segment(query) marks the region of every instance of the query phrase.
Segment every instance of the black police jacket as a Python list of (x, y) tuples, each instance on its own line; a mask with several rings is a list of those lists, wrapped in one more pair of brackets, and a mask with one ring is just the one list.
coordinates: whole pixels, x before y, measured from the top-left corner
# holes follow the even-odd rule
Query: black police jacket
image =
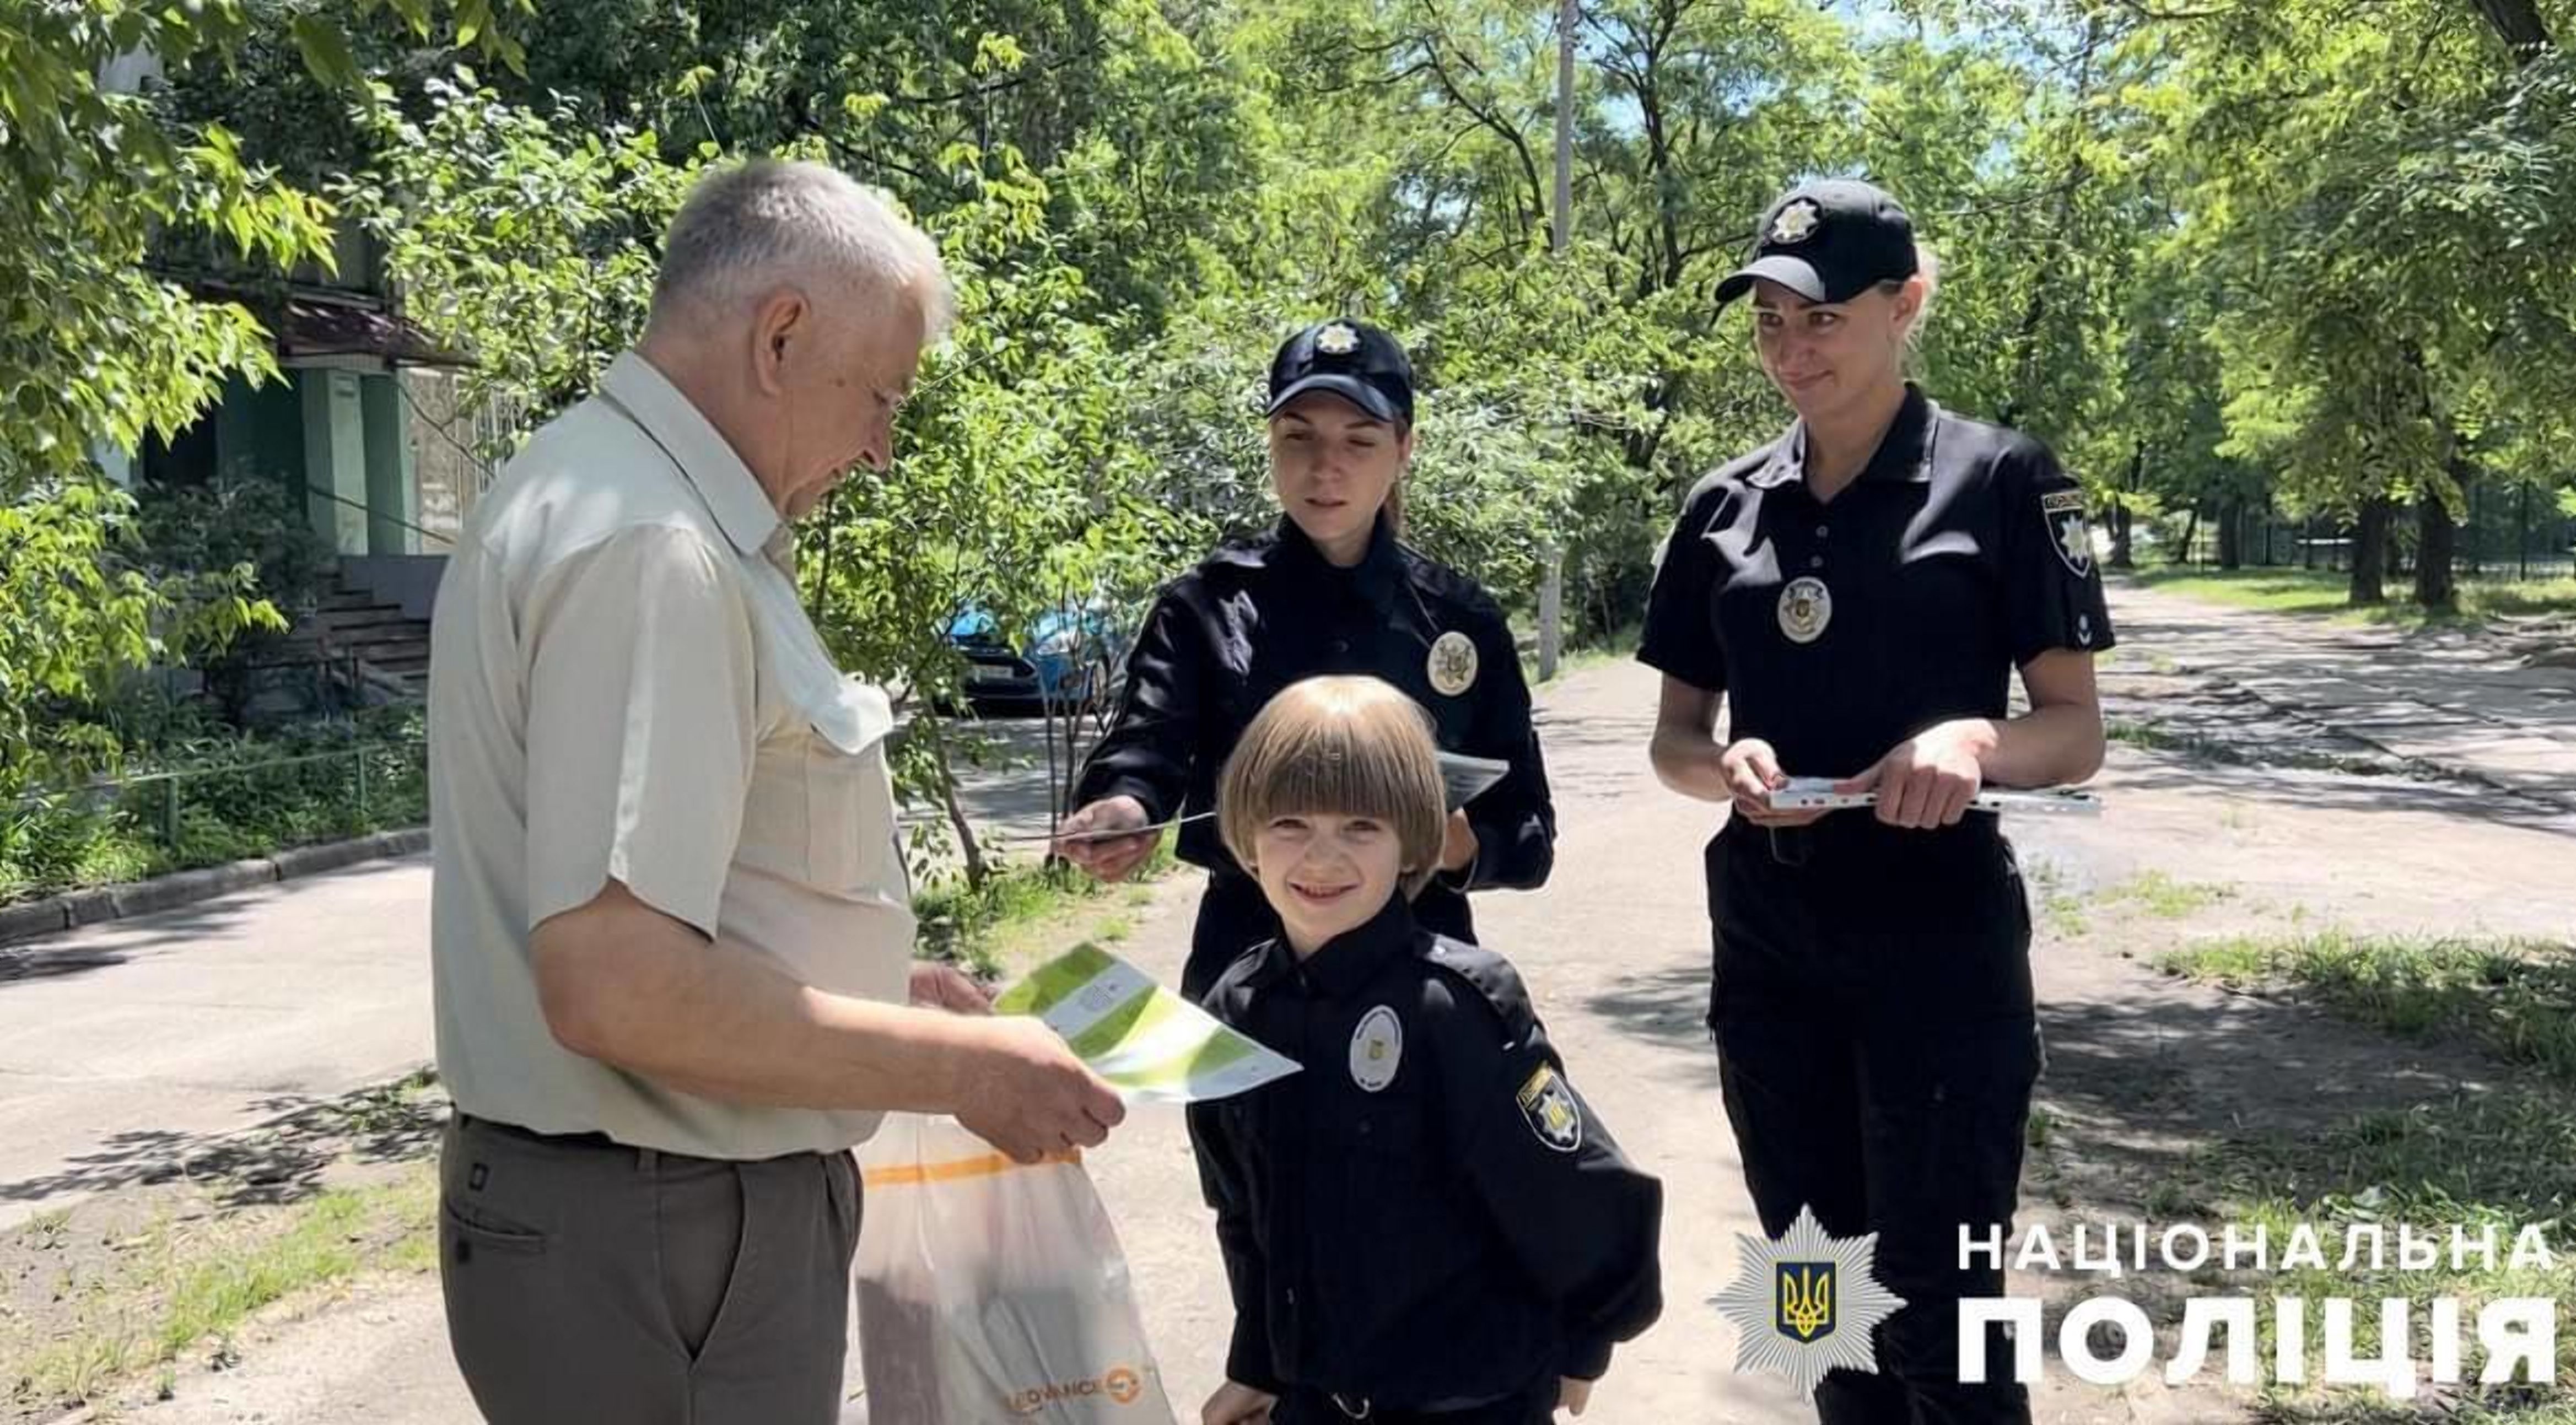
[(1260, 1390), (1313, 1387), (1390, 1410), (1457, 1409), (1512, 1394), (1547, 1376), (1600, 1377), (1615, 1344), (1640, 1334), (1660, 1315), (1660, 1182), (1632, 1166), (1566, 1075), (1511, 964), (1495, 953), (1419, 929), (1400, 895), (1377, 917), (1300, 962), (1282, 939), (1244, 953), (1222, 975), (1204, 1002), (1221, 1019), (1302, 1065), (1301, 1071), (1234, 1098), (1190, 1109), (1236, 1309), (1228, 1376)]
[[(1479, 841), (1478, 859), (1463, 874), (1437, 877), (1416, 908), (1424, 922), (1450, 935), (1472, 935), (1462, 892), (1488, 887), (1535, 888), (1552, 870), (1555, 817), (1516, 645), (1500, 608), (1476, 583), (1400, 544), (1382, 517), (1363, 563), (1347, 570), (1331, 565), (1285, 517), (1268, 536), (1226, 544), (1162, 591), (1127, 658), (1125, 687), (1113, 726), (1090, 755), (1076, 789), (1076, 804), (1132, 794), (1155, 822), (1214, 809), (1218, 778), (1241, 733), (1271, 697), (1298, 679), (1325, 674), (1373, 674), (1409, 694), (1431, 714), (1441, 750), (1508, 761), (1511, 771), (1465, 809)], [(1226, 878), (1244, 876), (1210, 818), (1181, 828), (1178, 856)]]

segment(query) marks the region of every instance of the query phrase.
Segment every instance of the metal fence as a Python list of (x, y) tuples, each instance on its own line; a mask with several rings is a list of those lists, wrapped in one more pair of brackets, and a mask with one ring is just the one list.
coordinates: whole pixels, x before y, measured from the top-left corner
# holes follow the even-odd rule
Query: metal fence
[(239, 839), (283, 846), (425, 819), (427, 811), (426, 742), (417, 738), (374, 740), (286, 756), (184, 767), (95, 780), (78, 786), (29, 793), (17, 799), (16, 809), (27, 822), (51, 815), (108, 816), (150, 833), (166, 851), (181, 850), (194, 808), (208, 812)]

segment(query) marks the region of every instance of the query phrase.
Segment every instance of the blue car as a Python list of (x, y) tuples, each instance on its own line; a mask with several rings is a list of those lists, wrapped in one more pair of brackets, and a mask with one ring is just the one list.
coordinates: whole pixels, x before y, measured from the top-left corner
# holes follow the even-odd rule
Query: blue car
[(1126, 638), (1115, 629), (1104, 606), (1051, 610), (1039, 616), (1027, 635), (1025, 648), (1003, 634), (996, 620), (982, 608), (970, 606), (952, 621), (946, 637), (968, 662), (964, 690), (967, 700), (978, 709), (1032, 705), (1079, 709), (1093, 708), (1111, 695), (1125, 649)]

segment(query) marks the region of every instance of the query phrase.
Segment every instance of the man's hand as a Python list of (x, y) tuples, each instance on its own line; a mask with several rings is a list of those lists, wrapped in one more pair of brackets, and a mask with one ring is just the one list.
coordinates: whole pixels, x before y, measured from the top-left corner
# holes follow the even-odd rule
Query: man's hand
[(1463, 809), (1456, 809), (1449, 813), (1444, 833), (1444, 841), (1439, 866), (1440, 871), (1454, 873), (1473, 866), (1480, 847), (1479, 840)]
[(909, 999), (914, 1006), (942, 1009), (961, 1014), (986, 1014), (990, 1012), (993, 997), (985, 988), (953, 965), (934, 961), (914, 961), (910, 968)]
[(1017, 1161), (1031, 1164), (1051, 1152), (1099, 1145), (1126, 1114), (1124, 1106), (1110, 1086), (1087, 1067), (1054, 1031), (1035, 1018), (1008, 1015), (975, 1023), (974, 1055), (957, 1116), (962, 1124)]
[(1755, 825), (1767, 827), (1797, 827), (1809, 825), (1827, 813), (1822, 809), (1797, 811), (1775, 810), (1770, 803), (1770, 792), (1785, 785), (1789, 779), (1780, 767), (1772, 745), (1760, 739), (1742, 739), (1730, 745), (1722, 755), (1720, 765), (1733, 800), (1734, 813)]
[(1267, 1425), (1277, 1400), (1275, 1396), (1229, 1380), (1212, 1395), (1202, 1408), (1201, 1425)]
[(1585, 1413), (1595, 1382), (1565, 1376), (1561, 1381), (1557, 1408), (1579, 1417)]
[(1161, 831), (1143, 832), (1133, 836), (1074, 840), (1063, 839), (1078, 833), (1091, 833), (1147, 827), (1150, 820), (1141, 802), (1134, 797), (1121, 795), (1094, 802), (1077, 811), (1060, 825), (1057, 839), (1051, 845), (1053, 853), (1104, 882), (1126, 878), (1153, 853), (1160, 840)]
[(1982, 719), (1964, 719), (1935, 725), (1893, 749), (1875, 765), (1860, 775), (1835, 784), (1838, 792), (1876, 792), (1874, 815), (1882, 824), (1907, 829), (1929, 829), (1957, 825), (1984, 784), (1983, 755), (1995, 742), (1994, 724)]

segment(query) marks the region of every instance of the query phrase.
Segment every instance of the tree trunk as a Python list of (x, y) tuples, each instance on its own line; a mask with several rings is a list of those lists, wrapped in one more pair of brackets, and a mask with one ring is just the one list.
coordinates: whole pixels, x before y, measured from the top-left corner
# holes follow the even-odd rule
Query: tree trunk
[(2388, 542), (2393, 512), (2392, 502), (2384, 495), (2371, 497), (2362, 504), (2357, 521), (2351, 532), (2351, 557), (2348, 602), (2356, 606), (2377, 606), (2386, 602), (2385, 582), (2388, 559)]
[(2188, 512), (2186, 524), (2177, 547), (2171, 558), (2172, 564), (2183, 565), (2190, 563), (2200, 517), (2200, 510), (2195, 506)]
[(931, 737), (935, 772), (943, 808), (955, 834), (970, 888), (981, 888), (990, 876), (990, 867), (960, 800), (958, 785), (951, 763), (948, 743), (936, 714), (924, 709), (912, 725)]
[[(2428, 611), (2453, 612), (2458, 606), (2455, 570), (2459, 528), (2437, 490), (2426, 490), (2418, 499), (2418, 535), (2414, 589), (2416, 602)], [(2455, 453), (2450, 460), (2450, 474), (2466, 493), (2477, 473), (2472, 462)]]
[(2222, 570), (2233, 571), (2242, 568), (2242, 505), (2232, 500), (2222, 504), (2217, 518), (2218, 564)]
[[(2114, 504), (2111, 514), (2111, 530), (2112, 548), (2110, 567), (2124, 571), (2134, 569), (2133, 517), (2127, 503)], [(2133, 443), (2133, 458), (2125, 489), (2129, 493), (2135, 493), (2141, 486), (2146, 451), (2143, 442)]]
[(2471, 6), (2488, 24), (2513, 54), (2518, 65), (2528, 65), (2553, 43), (2535, 0), (2471, 0)]

